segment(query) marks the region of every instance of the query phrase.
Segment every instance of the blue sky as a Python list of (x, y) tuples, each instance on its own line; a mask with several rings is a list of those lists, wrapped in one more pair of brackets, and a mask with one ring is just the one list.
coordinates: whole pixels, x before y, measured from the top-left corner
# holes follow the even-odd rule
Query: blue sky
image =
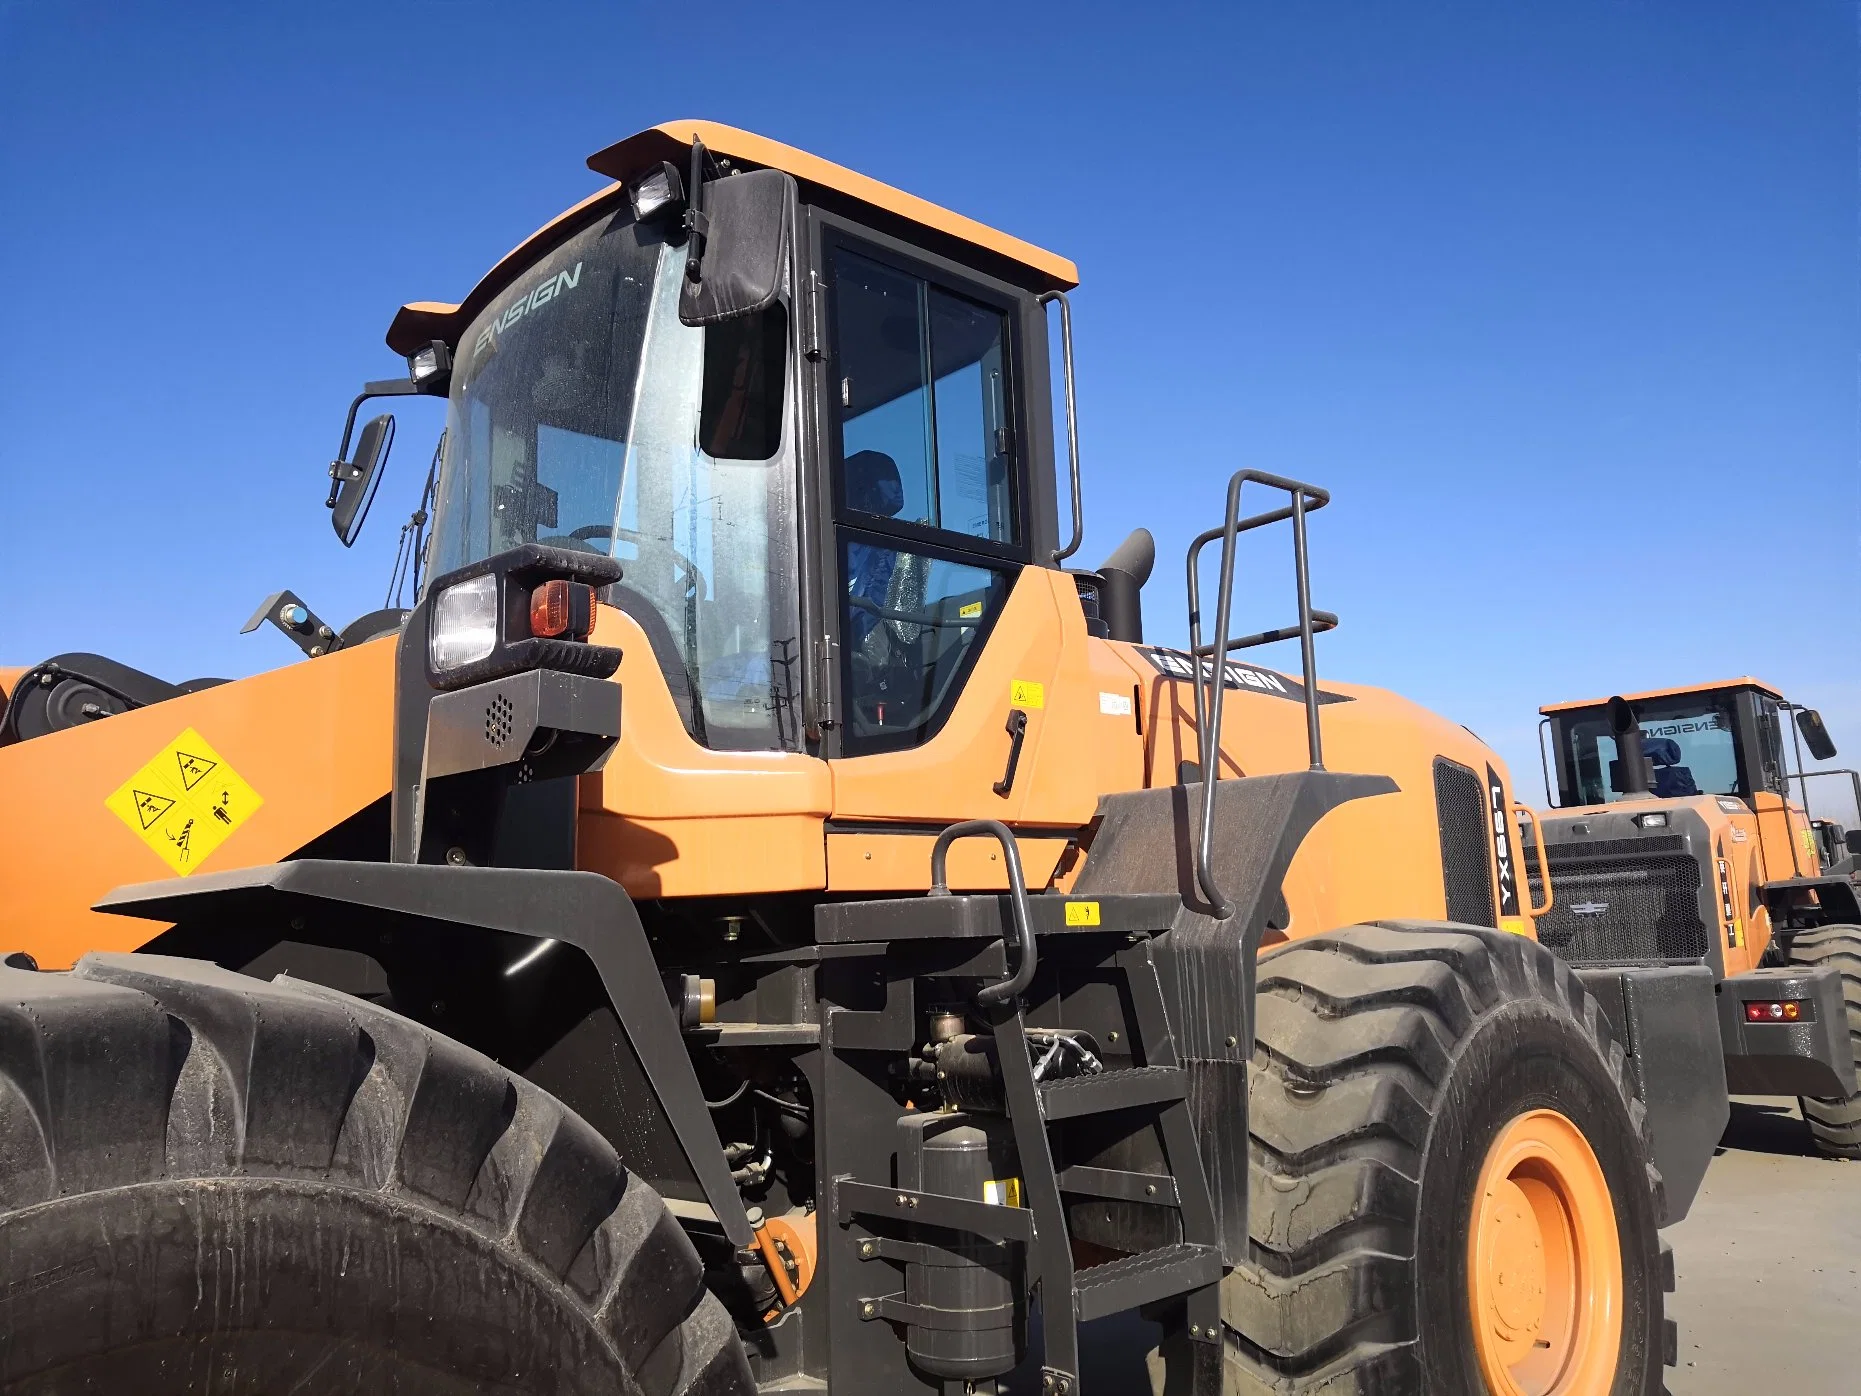
[[(1315, 600), (1344, 619), (1320, 645), (1321, 673), (1390, 686), (1469, 724), (1510, 758), (1524, 794), (1536, 790), (1535, 707), (1543, 701), (1755, 671), (1823, 710), (1861, 757), (1861, 472), (1857, 471), (1857, 19), (1852, 4), (1677, 0), (1521, 6), (1447, 2), (1101, 6), (776, 7), (420, 3), (138, 7), (0, 0), (0, 267), (6, 268), (8, 333), (1, 340), (0, 663), (92, 648), (170, 678), (251, 673), (295, 656), (282, 636), (235, 632), (265, 593), (288, 584), (339, 623), (382, 603), (395, 543), (439, 427), (430, 403), (403, 412), (395, 459), (362, 542), (344, 553), (320, 505), (345, 406), (361, 381), (399, 370), (381, 335), (400, 301), (459, 298), (511, 244), (600, 183), (581, 162), (618, 136), (677, 115), (726, 120), (804, 147), (1072, 256), (1084, 275), (1075, 303), (1090, 564), (1140, 521), (1157, 532), (1162, 560), (1145, 600), (1154, 639), (1181, 639), (1181, 548), (1217, 515), (1227, 472), (1251, 464), (1326, 484), (1337, 502), (1313, 521)], [(1291, 601), (1277, 539), (1245, 572), (1246, 615), (1278, 624)]]

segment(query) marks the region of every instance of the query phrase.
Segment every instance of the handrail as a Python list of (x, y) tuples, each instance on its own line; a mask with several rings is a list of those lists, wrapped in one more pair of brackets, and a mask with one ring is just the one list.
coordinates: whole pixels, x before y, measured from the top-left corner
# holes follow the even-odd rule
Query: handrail
[[(1527, 911), (1534, 920), (1549, 913), (1554, 907), (1554, 891), (1548, 864), (1548, 852), (1537, 811), (1521, 802), (1514, 802), (1513, 808), (1515, 812), (1525, 814), (1534, 831), (1534, 846), (1537, 856), (1541, 881), (1544, 887), (1545, 899), (1542, 908), (1530, 902), (1529, 885), (1527, 891)], [(1517, 822), (1515, 817), (1512, 835), (1515, 843)]]
[[(1788, 778), (1804, 782), (1811, 778), (1827, 776), (1847, 775), (1851, 780), (1858, 818), (1861, 818), (1861, 772), (1851, 768), (1824, 768), (1813, 772), (1801, 771), (1787, 774)], [(1803, 795), (1805, 815), (1807, 819), (1809, 812), (1806, 788)]]
[(1057, 301), (1061, 309), (1061, 323), (1063, 380), (1068, 439), (1072, 526), (1071, 539), (1065, 547), (1050, 553), (1052, 563), (1056, 566), (1075, 553), (1083, 542), (1084, 523), (1076, 414), (1074, 367), (1069, 300), (1063, 291), (1048, 291), (1036, 298), (1043, 308), (1050, 302)]
[[(1220, 727), (1225, 687), (1226, 656), (1231, 650), (1296, 636), (1300, 641), (1310, 770), (1324, 770), (1313, 637), (1336, 626), (1336, 616), (1312, 610), (1305, 515), (1331, 502), (1327, 490), (1269, 473), (1243, 469), (1229, 480), (1224, 525), (1196, 536), (1187, 554), (1190, 654), (1197, 666), (1193, 677), (1199, 770), (1203, 786), (1201, 827), (1197, 847), (1196, 876), (1199, 887), (1219, 917), (1228, 917), (1234, 910), (1217, 885), (1212, 868), (1212, 831), (1220, 756)], [(1292, 521), (1298, 624), (1231, 641), (1228, 635), (1238, 534), (1287, 519)], [(1201, 548), (1218, 538), (1222, 541), (1214, 641), (1203, 644), (1198, 564)], [(1285, 491), (1290, 497), (1289, 505), (1243, 518), (1238, 511), (1243, 487), (1250, 482)], [(1208, 668), (1206, 700), (1202, 663)]]
[(950, 844), (960, 837), (988, 835), (994, 837), (1002, 846), (1010, 886), (1011, 920), (1019, 945), (1019, 961), (1015, 971), (1000, 981), (985, 986), (975, 995), (978, 1005), (1000, 1004), (1011, 1000), (1026, 990), (1033, 978), (1037, 965), (1037, 949), (1031, 925), (1023, 868), (1014, 836), (1004, 823), (990, 819), (973, 819), (950, 825), (939, 834), (931, 853), (932, 896), (951, 896), (947, 881), (947, 855)]

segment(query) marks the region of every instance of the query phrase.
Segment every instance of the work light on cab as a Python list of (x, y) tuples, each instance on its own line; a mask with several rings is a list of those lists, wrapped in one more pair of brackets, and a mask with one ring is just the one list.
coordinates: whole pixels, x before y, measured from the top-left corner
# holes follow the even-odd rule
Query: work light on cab
[(408, 356), (409, 374), (418, 391), (424, 394), (444, 394), (449, 384), (452, 363), (450, 350), (443, 341), (435, 340)]
[(662, 161), (628, 186), (628, 194), (636, 219), (643, 222), (674, 211), (683, 205), (685, 199), (683, 182), (676, 167), (670, 163)]

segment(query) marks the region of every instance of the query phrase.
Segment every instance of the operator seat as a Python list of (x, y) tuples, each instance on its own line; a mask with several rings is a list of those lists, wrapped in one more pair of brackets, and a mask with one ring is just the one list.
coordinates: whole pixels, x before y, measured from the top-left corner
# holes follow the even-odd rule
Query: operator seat
[(1644, 738), (1644, 752), (1653, 767), (1652, 794), (1663, 798), (1699, 795), (1701, 792), (1689, 767), (1678, 764), (1682, 754), (1678, 742), (1671, 738)]

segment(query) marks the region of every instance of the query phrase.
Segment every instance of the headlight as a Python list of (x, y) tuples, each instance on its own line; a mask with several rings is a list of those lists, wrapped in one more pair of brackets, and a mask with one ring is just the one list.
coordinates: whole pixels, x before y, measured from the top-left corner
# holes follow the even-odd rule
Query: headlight
[(486, 574), (450, 586), (438, 595), (432, 613), (429, 653), (431, 665), (437, 671), (446, 671), (489, 658), (498, 642), (498, 576)]

